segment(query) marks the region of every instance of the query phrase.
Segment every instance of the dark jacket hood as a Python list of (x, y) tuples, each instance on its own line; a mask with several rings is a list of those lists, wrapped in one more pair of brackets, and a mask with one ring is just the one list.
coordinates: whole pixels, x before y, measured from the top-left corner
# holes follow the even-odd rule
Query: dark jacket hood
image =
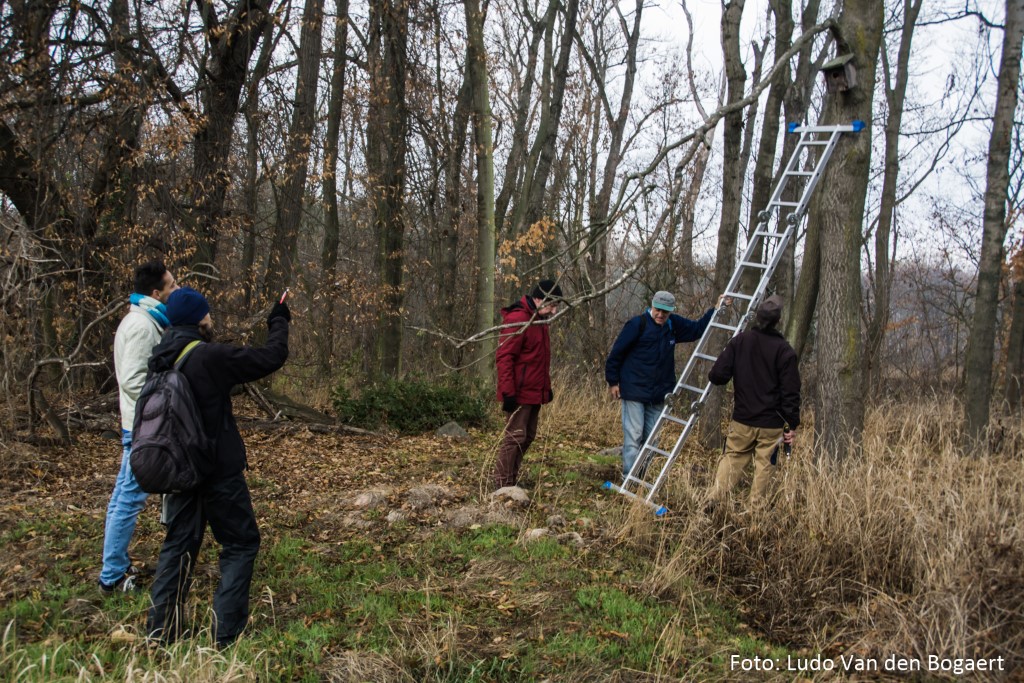
[(162, 372), (170, 369), (180, 353), (191, 341), (197, 340), (202, 341), (203, 339), (198, 327), (194, 325), (182, 325), (168, 328), (164, 333), (161, 340), (153, 349), (152, 354), (148, 362), (148, 368), (150, 372)]

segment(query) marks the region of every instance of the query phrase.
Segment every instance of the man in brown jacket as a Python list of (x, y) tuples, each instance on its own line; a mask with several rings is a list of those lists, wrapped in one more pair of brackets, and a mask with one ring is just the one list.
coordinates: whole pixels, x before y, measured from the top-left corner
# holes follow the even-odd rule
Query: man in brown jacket
[(719, 464), (713, 494), (720, 498), (733, 489), (748, 464), (754, 462), (754, 475), (750, 495), (751, 503), (760, 500), (768, 493), (769, 484), (777, 469), (780, 444), (791, 444), (800, 419), (800, 379), (797, 354), (776, 327), (781, 317), (782, 299), (775, 294), (767, 298), (758, 308), (751, 328), (737, 335), (730, 341), (709, 372), (709, 380), (715, 385), (723, 385), (733, 380), (735, 405), (728, 432), (724, 454)]

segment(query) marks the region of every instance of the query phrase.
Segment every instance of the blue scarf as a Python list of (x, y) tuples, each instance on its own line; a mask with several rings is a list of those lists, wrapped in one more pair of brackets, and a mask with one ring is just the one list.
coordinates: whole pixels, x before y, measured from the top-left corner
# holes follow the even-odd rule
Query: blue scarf
[(152, 298), (142, 294), (136, 293), (130, 294), (130, 303), (139, 307), (148, 313), (158, 324), (161, 328), (165, 329), (171, 325), (165, 314), (166, 310), (164, 304)]

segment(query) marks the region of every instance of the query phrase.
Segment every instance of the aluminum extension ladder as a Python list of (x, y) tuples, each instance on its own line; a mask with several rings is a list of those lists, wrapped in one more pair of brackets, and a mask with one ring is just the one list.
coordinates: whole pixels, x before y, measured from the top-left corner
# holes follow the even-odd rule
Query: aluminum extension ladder
[[(669, 510), (655, 503), (655, 497), (696, 424), (712, 385), (707, 379), (708, 372), (729, 340), (743, 330), (764, 296), (771, 278), (789, 243), (805, 215), (810, 198), (842, 134), (848, 132), (860, 132), (865, 127), (862, 121), (846, 125), (804, 126), (793, 123), (787, 126), (787, 133), (799, 133), (800, 138), (774, 190), (768, 205), (758, 216), (759, 224), (749, 239), (745, 252), (735, 267), (724, 294), (735, 302), (743, 302), (746, 306), (738, 323), (733, 325), (719, 319), (724, 308), (717, 310), (690, 357), (673, 391), (665, 396), (665, 406), (621, 486), (608, 481), (603, 486), (643, 501), (655, 509), (655, 515), (662, 516)], [(669, 451), (658, 447), (662, 429), (671, 423), (681, 430)], [(799, 201), (783, 201), (782, 196), (790, 180), (805, 181)], [(779, 232), (771, 231), (769, 223), (776, 210), (779, 215), (778, 225), (785, 227)], [(814, 152), (821, 150), (812, 171), (800, 170), (811, 164)], [(754, 279), (755, 274), (758, 281), (752, 292), (744, 292)]]

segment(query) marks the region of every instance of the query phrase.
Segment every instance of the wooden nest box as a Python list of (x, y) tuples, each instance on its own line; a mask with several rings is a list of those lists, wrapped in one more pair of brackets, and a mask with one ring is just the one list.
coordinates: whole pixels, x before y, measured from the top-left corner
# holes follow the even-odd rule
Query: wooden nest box
[(857, 85), (856, 68), (853, 63), (853, 54), (845, 54), (837, 57), (822, 66), (821, 71), (824, 76), (827, 93), (834, 93), (843, 92), (851, 89)]

